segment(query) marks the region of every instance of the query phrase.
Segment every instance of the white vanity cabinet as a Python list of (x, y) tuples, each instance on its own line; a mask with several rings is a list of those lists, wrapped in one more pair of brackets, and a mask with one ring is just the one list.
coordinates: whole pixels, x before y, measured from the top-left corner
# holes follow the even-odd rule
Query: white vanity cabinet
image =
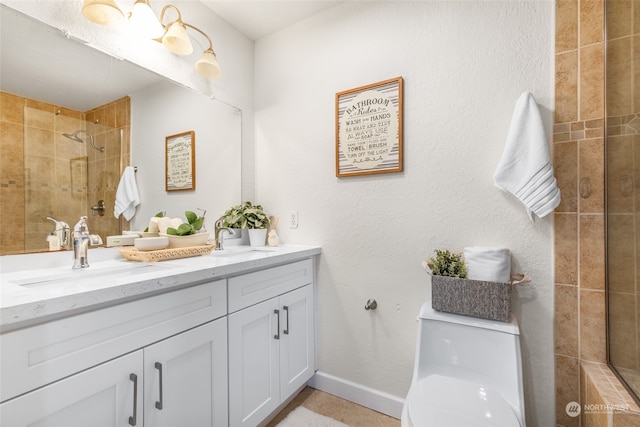
[(222, 318), (160, 342), (144, 349), (144, 426), (160, 427), (193, 426), (213, 427), (226, 426), (228, 418), (227, 385), (227, 318)]
[[(314, 256), (320, 253), (319, 247), (279, 247), (271, 251), (240, 252), (240, 256), (185, 259), (174, 265), (166, 262), (166, 275), (114, 279), (112, 286), (93, 287), (93, 283), (79, 281), (59, 287), (19, 288), (20, 275), (0, 277), (4, 287), (13, 286), (15, 301), (0, 300), (2, 319), (0, 338), (0, 425), (10, 427), (133, 427), (228, 427), (255, 426), (262, 423), (315, 374)], [(24, 295), (29, 292), (39, 296), (24, 304)]]
[(0, 404), (0, 425), (10, 427), (44, 426), (51, 427), (82, 427), (86, 426), (99, 427), (126, 427), (130, 425), (142, 426), (143, 421), (142, 410), (142, 400), (143, 356), (142, 351), (137, 351), (39, 389)]
[(0, 425), (15, 427), (31, 425), (64, 427), (77, 426), (175, 426), (180, 425), (225, 426), (228, 419), (227, 388), (227, 346), (226, 281), (219, 281), (191, 287), (7, 333), (0, 336), (2, 356), (2, 403), (0, 407)]
[(298, 262), (268, 269), (263, 271), (231, 278), (228, 283), (229, 303), (228, 329), (229, 343), (229, 426), (254, 426), (260, 423), (282, 403), (311, 378), (315, 370), (315, 338), (313, 272), (312, 260), (304, 260)]

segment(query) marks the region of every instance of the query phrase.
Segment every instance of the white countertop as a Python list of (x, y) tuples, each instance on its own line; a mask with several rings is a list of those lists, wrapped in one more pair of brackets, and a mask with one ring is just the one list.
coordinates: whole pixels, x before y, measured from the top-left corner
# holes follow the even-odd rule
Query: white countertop
[[(78, 270), (72, 270), (72, 252), (61, 253), (68, 256), (68, 261), (65, 266), (51, 267), (52, 259), (61, 257), (60, 253), (7, 256), (3, 257), (0, 278), (0, 331), (5, 332), (34, 324), (107, 306), (150, 295), (173, 290), (188, 285), (210, 281), (301, 259), (320, 254), (320, 247), (284, 245), (255, 249), (245, 246), (237, 246), (207, 255), (153, 263), (145, 263), (126, 260), (119, 255), (118, 248), (102, 248), (89, 251), (90, 268)], [(17, 271), (8, 264), (26, 263), (30, 267)], [(34, 264), (45, 268), (33, 268)]]

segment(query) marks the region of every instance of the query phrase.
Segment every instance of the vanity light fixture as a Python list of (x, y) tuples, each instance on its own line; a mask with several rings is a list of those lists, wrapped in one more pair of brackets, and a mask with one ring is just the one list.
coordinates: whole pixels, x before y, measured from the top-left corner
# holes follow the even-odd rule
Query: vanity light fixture
[(102, 25), (115, 25), (124, 21), (125, 16), (114, 0), (84, 0), (83, 2), (82, 11), (83, 15), (92, 22)]
[(129, 16), (129, 21), (138, 33), (146, 37), (153, 39), (162, 37), (165, 31), (150, 6), (148, 0), (136, 0)]
[[(208, 78), (217, 78), (222, 74), (214, 51), (210, 37), (198, 28), (183, 21), (180, 10), (176, 6), (169, 4), (164, 6), (158, 21), (149, 4), (149, 0), (135, 0), (132, 12), (129, 15), (129, 21), (137, 31), (152, 39), (162, 43), (172, 53), (180, 55), (190, 55), (194, 50), (187, 29), (187, 27), (201, 34), (207, 39), (209, 46), (203, 53), (202, 57), (195, 63), (195, 68), (198, 73)], [(125, 16), (113, 0), (83, 0), (82, 12), (85, 17), (95, 23), (108, 26), (117, 24), (123, 21)], [(174, 10), (177, 14), (177, 18), (166, 25), (163, 24), (165, 14), (168, 9)]]
[[(183, 22), (181, 14), (177, 7), (169, 4), (163, 7), (160, 17), (160, 23), (165, 29), (165, 34), (160, 38), (156, 40), (161, 42), (167, 49), (176, 54), (183, 55), (187, 55), (193, 53), (193, 48), (190, 38), (187, 32), (187, 27), (199, 33), (205, 37), (209, 45), (203, 53), (202, 57), (196, 62), (195, 68), (198, 73), (208, 78), (217, 78), (221, 75), (221, 71), (212, 44), (210, 37), (198, 28), (190, 24)], [(163, 24), (165, 13), (169, 8), (174, 9), (178, 16), (176, 20), (166, 25)]]

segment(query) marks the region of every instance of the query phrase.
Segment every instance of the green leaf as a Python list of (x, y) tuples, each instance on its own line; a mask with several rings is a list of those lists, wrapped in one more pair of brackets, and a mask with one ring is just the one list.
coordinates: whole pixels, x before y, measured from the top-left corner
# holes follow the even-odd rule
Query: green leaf
[(166, 234), (171, 235), (179, 235), (177, 230), (176, 229), (172, 227), (168, 227), (166, 231)]
[(203, 217), (198, 217), (196, 220), (191, 223), (191, 224), (195, 230), (199, 230), (201, 229), (203, 225), (204, 219)]
[(185, 211), (185, 217), (186, 217), (189, 224), (193, 224), (196, 220), (197, 218), (197, 214), (191, 211)]
[(186, 235), (195, 234), (195, 230), (193, 228), (190, 224), (183, 223), (178, 227), (177, 234), (181, 236)]
[(160, 218), (164, 217), (164, 213), (161, 211), (159, 212), (155, 215), (155, 217), (159, 217)]

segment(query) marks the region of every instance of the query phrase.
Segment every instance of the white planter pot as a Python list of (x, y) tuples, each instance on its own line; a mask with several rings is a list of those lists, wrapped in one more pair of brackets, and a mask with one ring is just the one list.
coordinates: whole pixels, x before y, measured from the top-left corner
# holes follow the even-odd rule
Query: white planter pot
[(250, 247), (258, 247), (265, 246), (266, 242), (267, 229), (248, 229), (249, 235)]

